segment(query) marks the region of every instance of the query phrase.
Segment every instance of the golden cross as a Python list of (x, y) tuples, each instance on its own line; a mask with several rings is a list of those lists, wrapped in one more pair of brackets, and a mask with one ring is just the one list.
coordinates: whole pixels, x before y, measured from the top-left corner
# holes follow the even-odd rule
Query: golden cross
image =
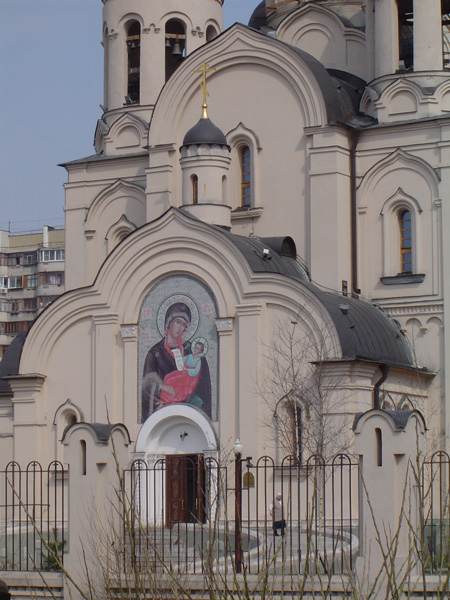
[(211, 67), (205, 62), (204, 62), (199, 69), (195, 70), (194, 73), (202, 73), (203, 77), (200, 86), (203, 91), (202, 118), (208, 118), (206, 97), (209, 96), (206, 85), (206, 73), (211, 72), (216, 70), (215, 68)]

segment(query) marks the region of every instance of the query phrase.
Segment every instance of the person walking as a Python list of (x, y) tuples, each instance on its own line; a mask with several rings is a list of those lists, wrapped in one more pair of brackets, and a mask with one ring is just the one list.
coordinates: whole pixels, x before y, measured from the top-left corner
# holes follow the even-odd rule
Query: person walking
[[(270, 505), (269, 510), (272, 518), (273, 524), (273, 528), (274, 536), (283, 536), (285, 532), (286, 524), (283, 513), (283, 509), (282, 494), (278, 493), (273, 501)], [(280, 531), (280, 534), (277, 532)]]

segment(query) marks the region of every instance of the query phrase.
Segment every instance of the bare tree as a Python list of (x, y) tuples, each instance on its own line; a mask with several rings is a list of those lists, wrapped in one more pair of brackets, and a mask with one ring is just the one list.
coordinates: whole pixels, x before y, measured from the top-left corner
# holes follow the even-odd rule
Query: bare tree
[(270, 345), (265, 347), (266, 373), (259, 391), (269, 410), (264, 423), (270, 430), (279, 450), (285, 454), (295, 455), (301, 463), (310, 456), (316, 454), (326, 459), (338, 453), (347, 451), (350, 444), (349, 427), (343, 426), (342, 408), (350, 393), (343, 387), (343, 376), (334, 374), (327, 359), (328, 333), (321, 331), (316, 335), (301, 326), (296, 319), (292, 320), (286, 319), (275, 323)]

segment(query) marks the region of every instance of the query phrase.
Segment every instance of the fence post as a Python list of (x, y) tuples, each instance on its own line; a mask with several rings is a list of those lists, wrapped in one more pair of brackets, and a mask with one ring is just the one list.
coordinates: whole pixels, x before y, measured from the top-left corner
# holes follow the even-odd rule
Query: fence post
[(388, 411), (375, 409), (356, 415), (353, 427), (355, 438), (355, 450), (359, 458), (361, 483), (360, 512), (360, 548), (357, 566), (358, 571), (367, 575), (372, 583), (381, 570), (382, 574), (380, 585), (386, 589), (394, 578), (400, 579), (405, 573), (405, 568), (412, 575), (414, 571), (413, 535), (420, 534), (417, 486), (418, 480), (415, 473), (424, 439), (425, 423), (422, 415), (417, 411)]

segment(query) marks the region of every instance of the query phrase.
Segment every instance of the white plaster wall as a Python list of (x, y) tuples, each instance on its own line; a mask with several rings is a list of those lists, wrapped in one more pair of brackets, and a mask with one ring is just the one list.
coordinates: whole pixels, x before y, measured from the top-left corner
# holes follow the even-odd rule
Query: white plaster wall
[(283, 20), (277, 29), (277, 38), (282, 41), (293, 45), (310, 54), (322, 63), (325, 67), (349, 72), (366, 80), (367, 78), (365, 55), (365, 35), (361, 30), (346, 26), (337, 14), (326, 6), (309, 3), (297, 10)]

